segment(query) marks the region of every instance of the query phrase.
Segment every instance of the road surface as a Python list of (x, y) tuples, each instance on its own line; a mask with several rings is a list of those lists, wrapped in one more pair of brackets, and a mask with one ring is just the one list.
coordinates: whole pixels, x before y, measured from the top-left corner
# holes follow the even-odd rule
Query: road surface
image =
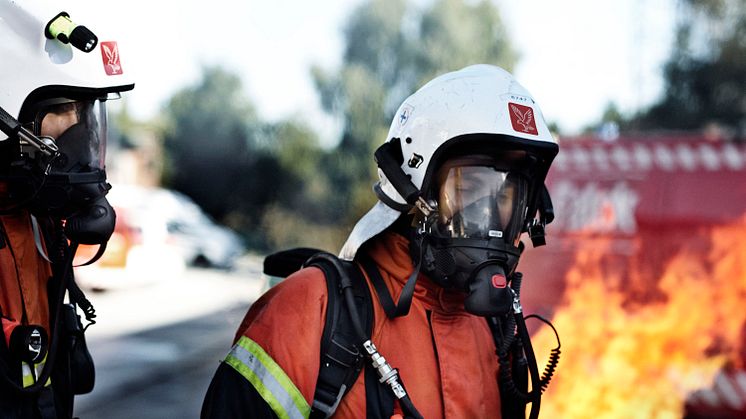
[(234, 333), (251, 302), (260, 294), (262, 283), (258, 259), (252, 259), (233, 272), (198, 269), (190, 269), (152, 281), (132, 281), (130, 287), (120, 282), (128, 280), (121, 272), (99, 270), (82, 276), (92, 275), (99, 278), (109, 275), (120, 281), (113, 290), (87, 294), (97, 309), (98, 321), (87, 333), (88, 344), (96, 365), (96, 385), (93, 393), (76, 397), (75, 414), (82, 419), (166, 418), (197, 418), (206, 389), (219, 361), (229, 351)]

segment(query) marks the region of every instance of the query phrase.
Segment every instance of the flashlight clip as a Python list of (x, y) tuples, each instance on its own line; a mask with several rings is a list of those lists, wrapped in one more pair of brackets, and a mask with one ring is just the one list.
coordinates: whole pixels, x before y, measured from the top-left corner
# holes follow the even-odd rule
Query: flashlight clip
[(513, 288), (509, 287), (508, 288), (512, 294), (513, 298), (512, 305), (514, 314), (522, 314), (523, 310), (520, 301), (519, 295)]
[(545, 222), (535, 219), (534, 218), (532, 222), (528, 228), (529, 236), (531, 240), (533, 247), (539, 247), (546, 244)]

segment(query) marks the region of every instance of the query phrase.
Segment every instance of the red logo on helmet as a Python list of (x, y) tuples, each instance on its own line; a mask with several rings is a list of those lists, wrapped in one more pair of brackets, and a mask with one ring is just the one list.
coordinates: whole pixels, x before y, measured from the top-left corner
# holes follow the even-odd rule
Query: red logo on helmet
[(107, 75), (118, 75), (123, 73), (120, 61), (118, 46), (116, 41), (100, 42), (103, 62), (105, 71)]
[(536, 125), (533, 110), (531, 107), (521, 105), (514, 103), (508, 103), (510, 117), (513, 129), (518, 132), (530, 134), (534, 135), (538, 135), (538, 131)]
[(495, 288), (505, 288), (507, 285), (507, 281), (505, 276), (501, 274), (496, 274), (491, 277), (492, 286)]

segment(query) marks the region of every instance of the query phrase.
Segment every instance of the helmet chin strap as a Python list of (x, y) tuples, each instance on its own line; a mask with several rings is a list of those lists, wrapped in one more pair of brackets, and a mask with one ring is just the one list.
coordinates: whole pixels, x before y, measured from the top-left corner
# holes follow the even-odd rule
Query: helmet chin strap
[(403, 288), (397, 303), (394, 303), (393, 299), (375, 263), (368, 257), (364, 256), (359, 259), (366, 271), (370, 273), (371, 279), (384, 311), (389, 319), (405, 316), (409, 313), (414, 292), (416, 282), (420, 272), (422, 256), (418, 259), (417, 265), (407, 280)]

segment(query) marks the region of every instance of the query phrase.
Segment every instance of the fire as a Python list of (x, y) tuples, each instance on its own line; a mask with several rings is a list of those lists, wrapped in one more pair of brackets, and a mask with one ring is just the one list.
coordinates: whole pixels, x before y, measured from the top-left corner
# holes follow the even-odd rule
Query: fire
[[(634, 239), (630, 253), (621, 257), (613, 239), (584, 239), (585, 247), (577, 252), (574, 264), (566, 276), (567, 289), (552, 319), (562, 338), (562, 358), (554, 378), (542, 400), (542, 417), (558, 418), (679, 418), (683, 416), (685, 398), (694, 390), (709, 387), (717, 371), (727, 363), (740, 362), (737, 354), (746, 339), (742, 335), (746, 318), (746, 218), (732, 225), (697, 229), (681, 234), (682, 240), (672, 240), (668, 254), (659, 248), (661, 232)], [(541, 364), (542, 354), (556, 345), (552, 331), (544, 327), (532, 338)]]

